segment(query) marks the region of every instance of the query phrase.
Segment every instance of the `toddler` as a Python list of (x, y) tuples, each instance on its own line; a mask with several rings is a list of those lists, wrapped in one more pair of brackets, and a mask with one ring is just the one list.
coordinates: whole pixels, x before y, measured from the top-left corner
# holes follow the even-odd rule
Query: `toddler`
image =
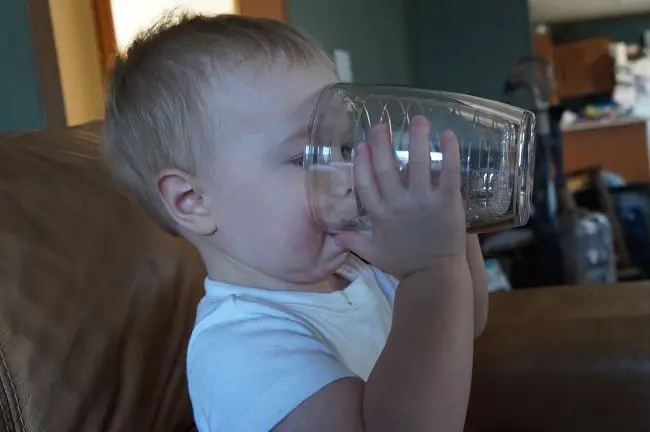
[[(346, 232), (336, 235), (325, 234), (314, 222), (308, 205), (303, 157), (307, 124), (319, 90), (337, 79), (331, 59), (311, 40), (281, 22), (235, 16), (183, 16), (167, 19), (138, 37), (125, 54), (117, 58), (107, 94), (105, 134), (107, 157), (117, 178), (131, 189), (142, 206), (169, 232), (182, 236), (198, 248), (208, 273), (187, 353), (187, 381), (197, 426), (200, 432), (313, 431), (462, 431), (471, 381), (473, 339), (485, 325), (487, 302), (483, 261), (476, 237), (466, 235), (460, 184), (458, 144), (453, 133), (442, 134), (443, 166), (439, 179), (432, 183), (429, 156), (429, 124), (424, 117), (412, 119), (408, 178), (397, 172), (387, 128), (375, 125), (368, 143), (357, 143), (354, 154), (354, 182), (373, 223), (372, 234)], [(374, 264), (366, 265), (349, 251)]]

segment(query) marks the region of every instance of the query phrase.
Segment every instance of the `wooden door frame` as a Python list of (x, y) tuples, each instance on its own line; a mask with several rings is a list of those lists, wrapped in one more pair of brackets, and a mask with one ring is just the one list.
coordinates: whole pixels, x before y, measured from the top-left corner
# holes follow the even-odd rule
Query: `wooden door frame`
[(105, 82), (108, 73), (111, 69), (117, 52), (117, 45), (114, 27), (113, 18), (110, 0), (94, 0), (93, 5), (96, 27), (102, 74), (102, 78)]
[[(104, 79), (112, 67), (113, 62), (117, 52), (117, 46), (110, 0), (94, 0), (94, 10), (102, 70)], [(266, 17), (275, 19), (289, 23), (288, 3), (287, 0), (235, 0), (235, 11), (240, 14), (250, 16)]]

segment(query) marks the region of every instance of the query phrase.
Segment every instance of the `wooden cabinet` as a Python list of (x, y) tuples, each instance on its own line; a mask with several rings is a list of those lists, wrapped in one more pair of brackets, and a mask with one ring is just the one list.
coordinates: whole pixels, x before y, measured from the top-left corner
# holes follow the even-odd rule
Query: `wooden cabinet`
[(254, 17), (269, 18), (284, 22), (289, 22), (286, 0), (237, 0), (236, 3), (237, 11), (242, 15)]
[(601, 165), (605, 169), (621, 176), (628, 182), (641, 181), (650, 181), (650, 144), (649, 123), (644, 120), (629, 119), (609, 122), (598, 122), (574, 125), (563, 131), (563, 168), (566, 173), (597, 165)]
[(614, 81), (613, 62), (609, 52), (610, 38), (593, 38), (576, 42), (554, 45), (554, 64), (559, 96), (563, 99), (573, 98), (587, 95), (607, 93), (612, 91), (614, 87)]

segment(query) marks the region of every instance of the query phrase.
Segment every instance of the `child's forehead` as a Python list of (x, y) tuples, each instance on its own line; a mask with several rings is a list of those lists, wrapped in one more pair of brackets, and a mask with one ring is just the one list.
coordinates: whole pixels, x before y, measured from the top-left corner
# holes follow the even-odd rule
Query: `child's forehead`
[(286, 105), (286, 108), (301, 112), (308, 110), (315, 104), (318, 94), (321, 89), (335, 80), (336, 76), (328, 69), (319, 64), (306, 67), (292, 68), (285, 70), (279, 69), (269, 76), (269, 86), (267, 89), (275, 100), (281, 105)]
[(235, 76), (236, 81), (230, 81), (234, 85), (229, 88), (232, 103), (227, 109), (232, 110), (232, 114), (239, 114), (235, 120), (244, 120), (252, 127), (258, 125), (268, 130), (270, 122), (274, 122), (279, 126), (305, 123), (316, 103), (320, 90), (337, 79), (335, 73), (325, 65), (319, 64), (300, 67), (288, 67), (280, 65), (269, 68), (244, 71), (239, 76)]

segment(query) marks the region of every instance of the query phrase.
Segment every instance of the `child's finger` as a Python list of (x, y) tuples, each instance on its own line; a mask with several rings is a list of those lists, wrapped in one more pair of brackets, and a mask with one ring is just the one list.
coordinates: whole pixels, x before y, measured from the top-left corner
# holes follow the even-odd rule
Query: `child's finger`
[(423, 116), (417, 116), (412, 119), (410, 129), (409, 152), (408, 171), (409, 183), (409, 187), (419, 190), (430, 190), (431, 186), (431, 167), (430, 144), (430, 122)]
[(447, 192), (454, 193), (459, 193), (461, 185), (460, 176), (460, 162), (459, 145), (457, 137), (455, 133), (447, 129), (441, 136), (441, 148), (443, 156), (442, 165), (442, 170), (440, 176), (440, 187)]
[(356, 192), (359, 196), (364, 207), (369, 212), (373, 212), (378, 210), (381, 202), (381, 195), (375, 177), (370, 147), (367, 143), (363, 142), (356, 145), (354, 155), (354, 180)]
[(372, 158), (378, 186), (384, 199), (391, 197), (402, 196), (404, 192), (404, 187), (399, 175), (398, 166), (396, 163), (392, 145), (389, 126), (385, 124), (379, 124), (372, 127), (371, 136)]

